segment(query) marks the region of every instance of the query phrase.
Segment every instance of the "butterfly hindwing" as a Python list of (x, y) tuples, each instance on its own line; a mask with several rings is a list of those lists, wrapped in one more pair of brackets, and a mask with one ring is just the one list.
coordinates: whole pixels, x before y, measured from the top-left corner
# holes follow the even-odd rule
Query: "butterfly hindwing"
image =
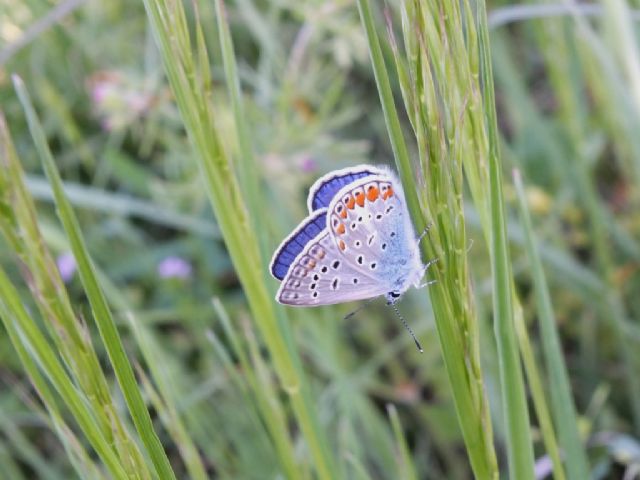
[(362, 273), (353, 267), (349, 261), (340, 253), (328, 231), (325, 232), (309, 243), (292, 264), (280, 287), (276, 298), (280, 303), (297, 306), (312, 306), (333, 304), (374, 297), (386, 293), (385, 289), (374, 279)]
[(308, 217), (285, 239), (274, 253), (270, 266), (271, 273), (277, 280), (283, 280), (291, 265), (307, 244), (323, 232), (326, 227), (326, 208), (315, 211)]

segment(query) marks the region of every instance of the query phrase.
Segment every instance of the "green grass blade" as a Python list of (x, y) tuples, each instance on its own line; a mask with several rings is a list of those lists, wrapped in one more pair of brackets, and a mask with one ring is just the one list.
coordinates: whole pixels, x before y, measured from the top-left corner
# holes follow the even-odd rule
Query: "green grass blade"
[(369, 0), (358, 0), (358, 7), (362, 23), (367, 37), (371, 61), (382, 108), (399, 174), (404, 188), (405, 197), (416, 231), (422, 231), (426, 225), (424, 218), (421, 214), (421, 210), (419, 202), (409, 154), (400, 123), (384, 59), (370, 5)]
[(246, 118), (233, 43), (229, 28), (226, 10), (223, 0), (215, 0), (216, 19), (227, 89), (231, 101), (235, 125), (238, 137), (239, 155), (239, 161), (236, 170), (242, 190), (261, 249), (261, 253), (264, 258), (267, 254), (267, 245), (263, 218), (260, 214), (260, 184), (258, 180), (261, 166), (256, 162), (249, 134), (249, 128)]
[(80, 276), (93, 312), (96, 323), (136, 428), (159, 475), (163, 478), (171, 479), (175, 476), (155, 430), (138, 386), (115, 323), (99, 283), (76, 217), (64, 192), (60, 178), (35, 111), (23, 83), (18, 77), (14, 75), (14, 85), (26, 114), (30, 130), (41, 158), (44, 170), (51, 184), (59, 217), (69, 238), (71, 248), (77, 263)]
[(552, 462), (553, 466), (553, 475), (555, 480), (565, 480), (566, 476), (553, 425), (540, 373), (536, 363), (536, 359), (527, 330), (521, 305), (515, 298), (514, 300), (514, 318), (516, 334), (518, 339), (519, 347), (533, 402), (545, 447)]
[[(300, 359), (288, 340), (292, 336), (289, 328), (277, 312), (265, 283), (265, 277), (260, 259), (260, 249), (247, 214), (247, 208), (229, 156), (220, 136), (216, 122), (216, 112), (204, 88), (198, 81), (199, 76), (191, 47), (184, 12), (181, 4), (162, 0), (144, 0), (145, 7), (153, 33), (164, 63), (165, 70), (193, 148), (213, 210), (233, 264), (244, 290), (255, 321), (268, 348), (279, 378), (291, 402), (292, 407), (314, 462), (317, 475), (324, 479), (332, 478), (332, 466), (334, 462), (316, 417), (311, 395), (301, 368)], [(202, 46), (196, 56), (200, 58), (206, 56)], [(206, 64), (200, 68), (209, 68)]]
[(164, 362), (160, 352), (151, 332), (130, 312), (127, 316), (128, 324), (145, 359), (146, 363), (157, 386), (157, 390), (141, 368), (138, 368), (138, 376), (145, 391), (154, 408), (159, 415), (179, 451), (191, 480), (207, 480), (206, 470), (197, 449), (187, 432), (184, 422), (176, 408), (175, 402), (180, 393), (171, 391), (172, 386), (170, 372), (172, 371), (170, 363)]
[[(209, 219), (201, 218), (178, 211), (169, 210), (166, 206), (143, 200), (120, 192), (116, 194), (99, 188), (83, 186), (77, 183), (64, 181), (63, 184), (65, 193), (72, 205), (78, 208), (89, 209), (115, 215), (139, 218), (156, 224), (191, 233), (216, 238), (220, 236), (217, 226)], [(40, 199), (50, 201), (54, 200), (50, 185), (44, 178), (26, 175), (25, 183), (34, 199)]]
[(524, 228), (527, 254), (531, 268), (541, 333), (542, 344), (550, 382), (550, 392), (555, 421), (558, 428), (560, 443), (565, 452), (566, 466), (569, 478), (589, 478), (589, 466), (584, 446), (578, 431), (578, 419), (571, 391), (569, 376), (565, 365), (549, 291), (537, 246), (521, 177), (517, 169), (514, 173), (514, 182), (518, 198), (522, 223)]
[[(128, 478), (123, 467), (109, 444), (100, 431), (86, 402), (80, 395), (66, 373), (63, 366), (60, 362), (44, 337), (28, 314), (19, 297), (17, 292), (2, 269), (0, 269), (0, 315), (5, 327), (10, 334), (13, 344), (21, 355), (26, 355), (33, 356), (63, 399), (89, 441), (113, 476), (123, 480)], [(28, 345), (28, 349), (24, 349), (18, 345)], [(31, 365), (28, 360), (24, 365)]]
[(397, 410), (394, 405), (390, 404), (387, 407), (388, 414), (390, 419), (398, 451), (397, 454), (399, 466), (398, 478), (405, 480), (418, 480), (418, 477), (415, 471), (408, 446), (401, 425)]
[[(238, 359), (241, 367), (246, 374), (245, 383), (249, 385), (253, 391), (253, 401), (255, 405), (255, 410), (260, 413), (272, 439), (285, 475), (292, 480), (300, 476), (300, 472), (296, 473), (293, 443), (286, 427), (285, 414), (281, 405), (277, 400), (277, 392), (271, 383), (265, 380), (267, 370), (257, 350), (255, 337), (248, 335), (250, 351), (246, 352), (234, 330), (228, 315), (219, 299), (215, 298), (213, 302), (213, 307), (218, 316), (227, 340)], [(240, 380), (226, 354), (219, 345), (217, 338), (212, 335), (212, 341), (217, 348), (232, 378), (236, 380), (237, 387), (247, 390), (246, 385)], [(254, 360), (252, 366), (248, 352)]]
[[(497, 478), (498, 474), (486, 396), (483, 387), (479, 361), (477, 320), (472, 310), (468, 274), (465, 261), (458, 261), (459, 253), (451, 246), (443, 246), (437, 251), (424, 242), (423, 255), (427, 258), (438, 256), (441, 260), (435, 267), (435, 275), (438, 281), (430, 290), (443, 355), (460, 425), (472, 468), (477, 478)], [(418, 189), (397, 112), (369, 0), (358, 0), (358, 6), (362, 23), (366, 34), (375, 77), (386, 123), (407, 203), (415, 227), (420, 230), (426, 225), (418, 198)], [(461, 251), (465, 251), (464, 213), (460, 204), (461, 197), (444, 190), (445, 202), (452, 202), (456, 208), (450, 212), (441, 208), (434, 216), (434, 237), (451, 234)], [(440, 181), (453, 189), (449, 179), (454, 177), (459, 181), (459, 169), (454, 173), (448, 173), (445, 158), (434, 157), (433, 174), (427, 181), (434, 184)], [(460, 216), (460, 221), (456, 220), (458, 230), (445, 220), (450, 228), (444, 228), (439, 217), (444, 214)], [(423, 125), (417, 130), (419, 150), (423, 153), (421, 131), (433, 131)], [(411, 17), (409, 29), (414, 33), (420, 20)], [(404, 98), (422, 98), (406, 91)], [(434, 191), (444, 191), (437, 185), (428, 187)], [(422, 111), (423, 106), (415, 106), (416, 111)], [(410, 117), (414, 110), (408, 105)], [(457, 323), (452, 322), (451, 318), (457, 318)], [(407, 80), (404, 72), (401, 78)], [(419, 121), (424, 124), (422, 116)]]
[(506, 441), (509, 463), (510, 479), (533, 479), (533, 453), (528, 410), (525, 393), (524, 384), (514, 326), (514, 310), (512, 300), (512, 279), (507, 236), (504, 197), (502, 191), (502, 177), (499, 150), (498, 129), (494, 93), (490, 48), (485, 2), (481, 0), (478, 5), (479, 25), (479, 41), (482, 82), (484, 86), (484, 108), (489, 131), (489, 201), (491, 230), (490, 244), (493, 286), (494, 324), (499, 360), (500, 375), (507, 436)]

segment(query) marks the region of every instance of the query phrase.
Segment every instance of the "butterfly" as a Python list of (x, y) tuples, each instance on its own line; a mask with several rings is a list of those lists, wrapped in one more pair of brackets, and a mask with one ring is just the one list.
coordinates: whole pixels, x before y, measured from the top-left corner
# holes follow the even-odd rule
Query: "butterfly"
[(389, 305), (394, 305), (398, 298), (411, 286), (420, 287), (422, 277), (432, 262), (422, 263), (419, 247), (421, 237), (417, 239), (407, 208), (401, 184), (390, 168), (360, 165), (331, 172), (318, 179), (310, 189), (307, 202), (309, 214), (277, 248), (270, 264), (271, 275), (282, 282), (276, 296), (278, 303), (294, 306), (319, 306), (373, 298), (384, 294)]

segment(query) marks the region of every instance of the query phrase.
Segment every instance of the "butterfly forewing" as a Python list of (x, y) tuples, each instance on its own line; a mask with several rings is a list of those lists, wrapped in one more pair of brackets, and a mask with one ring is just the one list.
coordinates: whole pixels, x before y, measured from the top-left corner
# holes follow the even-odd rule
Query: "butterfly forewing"
[(345, 187), (362, 178), (374, 175), (379, 175), (383, 173), (380, 169), (367, 165), (360, 165), (360, 166), (338, 170), (329, 173), (320, 178), (314, 183), (310, 189), (307, 201), (309, 212), (328, 207), (333, 199), (340, 190)]

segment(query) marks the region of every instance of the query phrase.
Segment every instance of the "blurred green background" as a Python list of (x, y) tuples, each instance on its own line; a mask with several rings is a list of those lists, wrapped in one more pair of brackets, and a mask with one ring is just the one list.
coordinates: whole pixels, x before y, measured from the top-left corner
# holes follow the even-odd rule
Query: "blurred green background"
[[(0, 103), (36, 209), (38, 225), (64, 282), (77, 318), (90, 318), (91, 312), (67, 238), (56, 215), (51, 191), (10, 76), (19, 74), (29, 92), (84, 237), (156, 429), (178, 478), (292, 478), (314, 478), (313, 456), (275, 375), (223, 241), (141, 1), (0, 0)], [(543, 365), (532, 279), (510, 171), (519, 167), (525, 180), (527, 198), (546, 276), (593, 479), (640, 479), (640, 419), (632, 417), (640, 399), (628, 392), (625, 377), (640, 377), (640, 67), (637, 1), (604, 0), (587, 4), (490, 2), (487, 6), (514, 279), (536, 359)], [(225, 3), (244, 100), (244, 111), (264, 193), (260, 206), (269, 252), (306, 215), (306, 191), (317, 177), (331, 170), (361, 163), (394, 163), (370, 61), (367, 40), (354, 1), (238, 0)], [(342, 318), (358, 304), (290, 311), (290, 342), (296, 345), (311, 393), (310, 400), (335, 462), (332, 478), (472, 478), (428, 297), (424, 291), (410, 291), (398, 306), (426, 349), (421, 356), (391, 310), (378, 300), (348, 320)], [(109, 478), (68, 411), (62, 410), (71, 447), (60, 441), (59, 425), (47, 414), (4, 329), (0, 333), (0, 478)], [(506, 451), (495, 341), (492, 332), (491, 269), (477, 211), (469, 204), (466, 211), (469, 265), (479, 322), (481, 361), (500, 470), (506, 472)], [(211, 60), (212, 101), (216, 106), (216, 125), (229, 151), (236, 140), (232, 106), (227, 95), (213, 2), (185, 3), (188, 23), (199, 19)], [(0, 261), (30, 313), (37, 311), (23, 264), (5, 238), (0, 238)], [(117, 412), (125, 419), (126, 407), (93, 322), (86, 321)], [(531, 413), (536, 478), (551, 478), (550, 465), (535, 414)], [(283, 424), (293, 470), (288, 470), (268, 422), (275, 418)], [(386, 38), (383, 9), (397, 20), (397, 2), (374, 5), (380, 36)], [(392, 88), (400, 99), (399, 82), (392, 75)], [(264, 276), (271, 292), (278, 282)], [(5, 203), (0, 215), (11, 216)], [(545, 383), (546, 396), (555, 387)]]

